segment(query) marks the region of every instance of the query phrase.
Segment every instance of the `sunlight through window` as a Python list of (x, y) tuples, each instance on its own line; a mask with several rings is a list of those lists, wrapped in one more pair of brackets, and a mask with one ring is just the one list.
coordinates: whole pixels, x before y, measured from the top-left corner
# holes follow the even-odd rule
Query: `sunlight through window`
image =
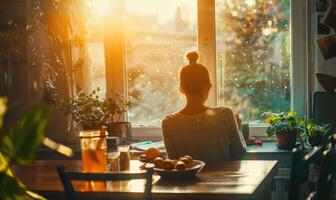
[(172, 0), (168, 1), (164, 0), (125, 0), (126, 25), (126, 65), (128, 77), (128, 93), (130, 100), (134, 102), (134, 107), (129, 110), (128, 116), (132, 124), (148, 125), (153, 126), (160, 126), (161, 121), (165, 115), (176, 111), (181, 108), (183, 101), (178, 89), (179, 82), (178, 77), (179, 70), (181, 66), (186, 64), (184, 56), (187, 51), (193, 50), (197, 50), (197, 0)]

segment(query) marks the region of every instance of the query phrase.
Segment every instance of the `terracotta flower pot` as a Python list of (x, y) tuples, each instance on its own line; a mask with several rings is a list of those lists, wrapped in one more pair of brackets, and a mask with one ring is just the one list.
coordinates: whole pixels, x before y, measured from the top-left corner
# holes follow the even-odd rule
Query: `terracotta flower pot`
[(296, 144), (297, 134), (296, 132), (290, 132), (286, 133), (276, 133), (277, 143), (278, 148), (283, 149), (289, 149), (287, 150), (294, 148), (295, 144)]

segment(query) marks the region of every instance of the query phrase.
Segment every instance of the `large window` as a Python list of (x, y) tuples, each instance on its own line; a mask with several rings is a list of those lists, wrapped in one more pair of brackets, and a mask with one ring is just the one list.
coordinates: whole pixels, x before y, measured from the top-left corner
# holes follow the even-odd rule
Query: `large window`
[(244, 121), (250, 121), (257, 120), (261, 112), (268, 111), (279, 112), (286, 111), (290, 109), (290, 18), (290, 0), (216, 0), (216, 31), (218, 92), (219, 102), (232, 108), (235, 112), (240, 113)]
[(82, 37), (86, 39), (84, 43), (85, 47), (80, 52), (81, 56), (80, 57), (85, 60), (84, 65), (81, 69), (82, 76), (84, 76), (84, 82), (81, 89), (88, 91), (96, 90), (99, 86), (100, 90), (99, 94), (100, 98), (104, 98), (106, 91), (106, 78), (104, 44), (104, 19), (108, 8), (111, 8), (111, 2), (108, 0), (85, 0), (86, 22), (86, 27), (81, 27), (81, 29), (85, 29), (88, 33)]
[[(111, 8), (110, 15), (104, 19), (91, 17), (89, 21), (92, 38), (88, 44), (92, 60), (92, 89), (99, 85), (104, 92), (113, 91), (124, 93), (134, 105), (128, 110), (128, 119), (134, 127), (138, 125), (154, 127), (160, 127), (161, 121), (165, 115), (179, 110), (183, 105), (183, 98), (178, 89), (179, 83), (178, 76), (180, 67), (186, 64), (185, 53), (192, 50), (198, 50), (200, 55), (200, 62), (208, 67), (214, 86), (210, 93), (210, 106), (227, 106), (232, 108), (235, 113), (239, 113), (245, 122), (256, 122), (261, 112), (266, 111), (280, 112), (294, 109), (304, 115), (305, 103), (304, 81), (305, 51), (304, 46), (295, 44), (304, 44), (304, 18), (304, 7), (302, 1), (277, 0), (130, 0), (88, 0), (108, 3)], [(303, 81), (293, 83), (293, 77)], [(97, 32), (105, 32), (104, 37)], [(100, 27), (105, 20), (104, 28)], [(291, 27), (292, 22), (297, 25)], [(115, 20), (112, 16), (118, 16)]]

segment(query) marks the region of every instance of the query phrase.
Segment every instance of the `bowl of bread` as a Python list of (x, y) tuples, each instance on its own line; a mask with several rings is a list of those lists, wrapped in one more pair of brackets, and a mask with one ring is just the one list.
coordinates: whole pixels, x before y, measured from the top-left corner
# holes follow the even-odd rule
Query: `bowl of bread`
[(201, 171), (205, 164), (204, 162), (199, 160), (195, 160), (190, 156), (186, 155), (176, 160), (172, 160), (167, 158), (165, 159), (160, 157), (154, 158), (153, 163), (155, 166), (154, 170), (161, 178), (165, 179), (180, 178), (178, 179), (192, 178), (194, 177)]
[[(140, 162), (147, 163), (153, 163), (155, 167), (154, 166), (154, 171), (163, 179), (176, 179), (176, 178), (180, 179), (193, 178), (201, 171), (205, 164), (202, 160), (195, 160), (189, 155), (182, 156), (177, 159), (171, 159), (167, 158), (161, 154), (159, 150), (154, 148), (150, 148), (143, 154), (138, 158)], [(140, 168), (145, 170), (145, 163)]]

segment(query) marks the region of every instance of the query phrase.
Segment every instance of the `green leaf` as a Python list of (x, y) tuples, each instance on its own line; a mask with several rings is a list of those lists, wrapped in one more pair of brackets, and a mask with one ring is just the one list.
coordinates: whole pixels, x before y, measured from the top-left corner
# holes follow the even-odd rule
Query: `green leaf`
[(40, 195), (28, 190), (26, 190), (26, 193), (27, 195), (35, 200), (46, 200), (44, 197), (40, 196)]
[(48, 107), (44, 105), (34, 107), (29, 110), (16, 125), (15, 127), (10, 128), (8, 134), (4, 136), (0, 149), (4, 156), (11, 162), (15, 162), (22, 165), (26, 165), (30, 163), (34, 159), (36, 151), (42, 141), (44, 137), (44, 132), (46, 128), (50, 115)]
[(8, 162), (5, 158), (1, 153), (0, 151), (0, 172), (5, 172), (6, 169), (6, 173), (11, 176), (13, 176), (13, 174), (11, 170), (10, 169), (9, 167), (8, 169)]
[(0, 97), (0, 128), (2, 127), (3, 119), (3, 117), (7, 109), (7, 99), (4, 97)]
[(0, 172), (0, 199), (5, 199), (3, 200), (10, 199), (19, 199), (18, 196), (20, 196), (25, 193), (24, 192), (25, 190), (21, 187), (20, 186), (16, 179), (4, 172)]
[(40, 199), (38, 200), (43, 200), (46, 199), (30, 191), (27, 191), (23, 184), (14, 177), (13, 177), (2, 171), (1, 173), (0, 171), (0, 199), (5, 200), (35, 200)]
[(27, 190), (23, 184), (13, 176), (13, 174), (10, 168), (8, 168), (8, 163), (7, 161), (0, 152), (0, 199), (7, 200), (13, 199), (18, 200), (41, 199), (39, 200), (46, 199), (39, 195)]
[(266, 131), (267, 136), (269, 137), (275, 134), (275, 133), (272, 129), (271, 127), (268, 127)]
[(0, 151), (0, 171), (4, 171), (8, 164), (6, 160), (2, 155)]

